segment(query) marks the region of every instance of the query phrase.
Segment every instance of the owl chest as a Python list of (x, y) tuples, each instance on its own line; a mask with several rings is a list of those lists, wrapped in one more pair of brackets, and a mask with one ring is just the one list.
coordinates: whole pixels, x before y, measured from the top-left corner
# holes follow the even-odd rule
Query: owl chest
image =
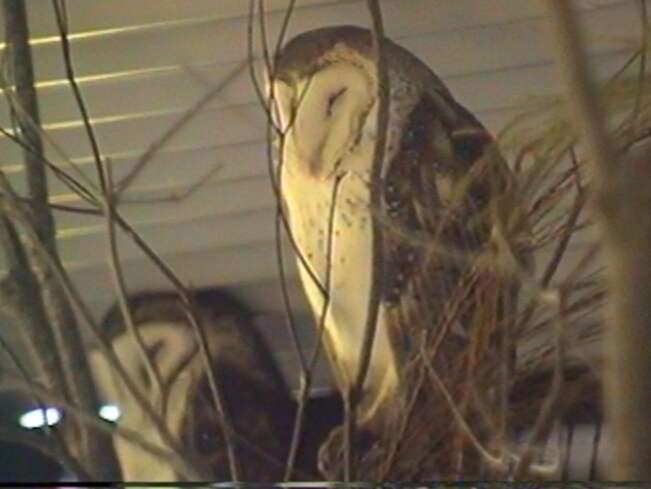
[(355, 271), (364, 272), (369, 258), (368, 252), (371, 241), (371, 218), (368, 205), (368, 189), (365, 183), (358, 178), (351, 175), (346, 176), (338, 182), (334, 180), (318, 181), (287, 175), (283, 182), (284, 194), (289, 214), (293, 235), (303, 257), (323, 285), (328, 282), (333, 289), (345, 285), (346, 276)]
[[(329, 300), (325, 322), (330, 347), (336, 359), (335, 373), (340, 386), (347, 384), (358, 367), (359, 350), (364, 341), (368, 302), (373, 278), (372, 267), (372, 214), (369, 207), (369, 186), (354, 174), (349, 174), (340, 181), (336, 190), (334, 181), (318, 182), (286, 174), (283, 183), (283, 193), (289, 214), (292, 232), (298, 248), (311, 272), (311, 275), (300, 262), (299, 269), (306, 295), (316, 318), (320, 318), (323, 313), (323, 295), (311, 276), (316, 276), (323, 289), (327, 289)], [(373, 350), (374, 361), (369, 370), (367, 385), (375, 394), (369, 397), (369, 402), (380, 399), (380, 393), (396, 384), (395, 364), (381, 309)]]

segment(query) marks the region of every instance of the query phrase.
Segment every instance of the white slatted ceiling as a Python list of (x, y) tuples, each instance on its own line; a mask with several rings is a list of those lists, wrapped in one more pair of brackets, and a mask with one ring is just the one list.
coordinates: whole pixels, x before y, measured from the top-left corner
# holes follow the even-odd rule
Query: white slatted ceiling
[[(196, 285), (221, 285), (231, 287), (261, 313), (281, 311), (273, 251), (273, 200), (266, 178), (264, 119), (245, 69), (210, 104), (157, 155), (133, 186), (132, 198), (162, 197), (181, 191), (219, 164), (219, 171), (198, 191), (184, 201), (122, 205), (124, 215), (187, 282)], [(68, 0), (75, 66), (104, 154), (112, 159), (117, 178), (126, 172), (151, 143), (158, 138), (207, 90), (241, 67), (246, 55), (247, 2), (240, 0), (114, 0), (99, 2)], [(475, 113), (494, 132), (509, 120), (518, 101), (525, 96), (558, 89), (541, 2), (516, 0), (478, 1), (388, 0), (382, 1), (387, 34), (422, 58), (445, 80), (460, 101)], [(28, 2), (42, 119), (49, 136), (89, 175), (93, 175), (89, 147), (64, 75), (50, 2)], [(106, 265), (104, 223), (98, 218), (56, 212), (61, 253), (95, 310), (99, 313), (113, 300)], [(636, 4), (631, 0), (585, 0), (579, 3), (591, 39), (590, 49), (601, 76), (612, 72), (632, 49), (626, 38), (637, 34)], [(365, 2), (358, 0), (299, 0), (289, 28), (289, 35), (320, 26), (347, 23), (369, 25)], [(167, 283), (126, 239), (120, 239), (131, 289), (158, 288)], [(22, 188), (21, 151), (10, 142), (0, 137), (0, 161), (18, 188)], [(284, 15), (285, 0), (267, 1), (267, 29), (274, 39)], [(52, 199), (58, 203), (80, 204), (57, 180), (50, 179)], [(61, 163), (62, 159), (49, 147), (48, 156)], [(1, 110), (0, 123), (7, 125), (7, 111)]]

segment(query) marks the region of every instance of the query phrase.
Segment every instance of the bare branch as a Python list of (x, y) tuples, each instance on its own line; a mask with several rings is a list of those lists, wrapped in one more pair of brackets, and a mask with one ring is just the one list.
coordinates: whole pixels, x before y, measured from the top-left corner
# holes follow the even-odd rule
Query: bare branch
[(239, 65), (220, 82), (207, 92), (191, 107), (170, 127), (166, 130), (160, 138), (150, 144), (131, 170), (122, 180), (117, 183), (115, 192), (118, 202), (120, 199), (120, 195), (123, 194), (158, 152), (180, 131), (211, 101), (216, 97), (223, 92), (224, 88), (242, 73), (247, 66), (247, 62), (244, 62)]
[(577, 193), (575, 199), (571, 212), (567, 217), (563, 227), (564, 231), (560, 241), (559, 241), (552, 257), (549, 262), (541, 280), (541, 288), (546, 288), (550, 283), (560, 264), (571, 239), (574, 233), (574, 227), (583, 208), (585, 203), (585, 195), (582, 193)]
[(107, 236), (108, 262), (117, 298), (117, 302), (128, 331), (134, 341), (143, 360), (149, 380), (157, 391), (158, 397), (164, 403), (161, 407), (162, 418), (165, 419), (165, 400), (163, 384), (159, 371), (145, 346), (139, 330), (134, 323), (128, 304), (128, 293), (119, 254), (116, 235), (114, 212), (114, 203), (113, 184), (111, 163), (108, 159), (105, 163), (105, 172), (106, 180), (103, 211), (107, 228)]
[[(372, 258), (372, 273), (369, 299), (358, 368), (349, 392), (345, 397), (346, 406), (345, 433), (346, 446), (344, 456), (345, 462), (344, 475), (347, 482), (351, 480), (351, 463), (353, 447), (351, 444), (354, 437), (356, 410), (370, 365), (380, 306), (384, 273), (383, 232), (381, 224), (372, 218), (371, 228), (372, 240), (371, 248)], [(367, 0), (367, 5), (372, 21), (372, 37), (376, 68), (378, 110), (377, 121), (377, 134), (370, 176), (371, 186), (369, 209), (383, 210), (384, 195), (382, 177), (382, 170), (386, 149), (390, 93), (388, 69), (383, 46), (385, 37), (381, 10), (378, 0)]]
[[(74, 314), (60, 284), (52, 278), (47, 269), (39, 267), (28, 247), (26, 256), (29, 263), (15, 264), (21, 267), (23, 294), (27, 294), (21, 301), (38, 302), (37, 308), (43, 307), (46, 319), (39, 324), (31, 324), (40, 329), (32, 332), (31, 337), (43, 336), (46, 341), (54, 338), (44, 352), (48, 357), (59, 356), (59, 363), (63, 376), (59, 378), (55, 388), (63, 392), (75, 404), (91, 412), (96, 410), (98, 402)], [(25, 144), (34, 150), (24, 152), (31, 208), (31, 215), (38, 244), (53, 261), (58, 262), (53, 221), (48, 204), (47, 182), (43, 162), (43, 148), (40, 136), (39, 116), (28, 42), (29, 38), (25, 8), (23, 1), (7, 1), (3, 4), (7, 25), (8, 42), (14, 51), (14, 77), (16, 85), (16, 102), (23, 115), (19, 121), (20, 132)], [(92, 467), (91, 472), (102, 478), (112, 477), (118, 471), (110, 440), (102, 436), (93, 436), (85, 427), (78, 424), (70, 424), (66, 436), (70, 448), (88, 467)], [(32, 285), (28, 291), (24, 287), (29, 281)], [(4, 228), (11, 233), (8, 222)], [(16, 241), (15, 246), (23, 246)], [(33, 275), (34, 281), (27, 277)]]
[(651, 240), (651, 173), (649, 169), (651, 150), (646, 146), (624, 161), (617, 157), (611, 137), (606, 130), (601, 100), (597, 98), (595, 87), (588, 74), (586, 50), (571, 4), (563, 0), (547, 0), (549, 10), (553, 19), (559, 59), (577, 126), (581, 129), (594, 163), (594, 200), (607, 262), (612, 316), (606, 331), (606, 344), (609, 363), (605, 378), (605, 396), (606, 410), (612, 430), (613, 456), (608, 475), (611, 479), (626, 480), (651, 480), (651, 425), (648, 421), (648, 414), (651, 410)]
[(52, 0), (61, 46), (66, 76), (82, 118), (87, 137), (91, 147), (93, 158), (101, 189), (105, 192), (106, 182), (102, 165), (101, 153), (96, 135), (93, 127), (90, 121), (89, 113), (80, 89), (78, 85), (73, 63), (68, 35), (68, 25), (67, 12), (65, 6), (65, 0)]
[[(54, 175), (54, 176), (76, 195), (86, 202), (97, 204), (97, 200), (88, 187), (59, 167), (43, 155), (41, 155), (41, 161)], [(21, 147), (26, 153), (37, 154), (36, 150), (16, 135), (0, 127), (0, 133)]]
[(181, 202), (190, 197), (204, 187), (210, 180), (217, 173), (223, 168), (223, 164), (216, 164), (203, 175), (198, 178), (185, 188), (178, 191), (171, 191), (167, 196), (149, 198), (125, 197), (120, 199), (120, 204), (145, 204), (168, 203), (176, 203)]
[(332, 256), (335, 234), (334, 230), (335, 214), (336, 207), (338, 203), (338, 193), (343, 176), (337, 175), (333, 185), (331, 203), (328, 218), (327, 241), (325, 272), (325, 276), (324, 280), (326, 289), (326, 294), (324, 297), (317, 327), (317, 337), (314, 348), (305, 372), (301, 379), (301, 390), (299, 394), (298, 407), (288, 456), (288, 460), (285, 478), (289, 479), (291, 475), (291, 470), (293, 466), (300, 442), (300, 436), (302, 432), (302, 424), (304, 411), (310, 391), (313, 372), (316, 367), (319, 356), (324, 339), (326, 320), (329, 312), (331, 295)]
[[(25, 152), (24, 157), (26, 176), (29, 192), (31, 212), (34, 217), (40, 237), (51, 252), (55, 249), (54, 232), (54, 222), (47, 206), (48, 196), (48, 189), (45, 168), (42, 162), (43, 152), (43, 146), (40, 134), (36, 127), (40, 127), (40, 116), (34, 81), (34, 77), (25, 6), (23, 1), (3, 0), (3, 10), (5, 21), (5, 33), (10, 59), (10, 70), (15, 88), (15, 102), (21, 109), (17, 122), (21, 138), (26, 144), (33, 148), (33, 152)], [(26, 118), (34, 123), (26, 122)]]
[[(31, 223), (19, 205), (19, 200), (13, 191), (5, 175), (0, 171), (0, 188), (2, 195), (0, 202), (3, 211), (15, 222), (20, 226), (24, 234), (22, 238), (30, 252), (35, 265), (41, 270), (51, 275), (65, 292), (80, 314), (93, 337), (97, 342), (100, 350), (106, 357), (110, 365), (120, 377), (131, 394), (139, 405), (157, 426), (164, 442), (179, 454), (183, 452), (167, 429), (163, 421), (149, 402), (145, 399), (124, 368), (118, 357), (102, 335), (87, 306), (60, 262), (46, 252), (39, 242)], [(91, 412), (95, 412), (96, 404), (91, 408)], [(87, 385), (93, 386), (92, 382)]]
[[(283, 157), (284, 133), (276, 126), (272, 113), (275, 107), (275, 94), (273, 64), (282, 44), (295, 4), (293, 0), (288, 5), (272, 59), (266, 39), (266, 21), (264, 17), (264, 6), (262, 1), (257, 2), (260, 13), (259, 25), (262, 38), (264, 61), (269, 79), (269, 92), (266, 98), (256, 76), (254, 68), (254, 44), (253, 40), (256, 0), (250, 0), (247, 31), (247, 41), (250, 78), (262, 107), (267, 117), (267, 159), (268, 173), (276, 201), (275, 240), (276, 256), (287, 326), (300, 369), (300, 390), (298, 396), (298, 402), (286, 464), (284, 479), (289, 481), (292, 475), (296, 458), (300, 445), (303, 428), (304, 414), (312, 382), (312, 374), (319, 356), (325, 327), (325, 319), (329, 305), (328, 287), (330, 267), (326, 266), (325, 285), (321, 282), (307, 262), (302, 252), (295, 241), (282, 204), (282, 181), (280, 177), (283, 166)], [(322, 294), (324, 302), (317, 326), (317, 339), (315, 347), (309, 360), (305, 357), (298, 339), (297, 329), (288, 292), (282, 245), (282, 230), (286, 233), (293, 251), (303, 269), (308, 275)], [(278, 137), (280, 148), (278, 162), (274, 166), (273, 137)], [(332, 217), (338, 186), (338, 181), (333, 188), (333, 204), (330, 210), (329, 229), (333, 223)], [(333, 234), (331, 229), (328, 236), (328, 248), (326, 262), (330, 262)]]

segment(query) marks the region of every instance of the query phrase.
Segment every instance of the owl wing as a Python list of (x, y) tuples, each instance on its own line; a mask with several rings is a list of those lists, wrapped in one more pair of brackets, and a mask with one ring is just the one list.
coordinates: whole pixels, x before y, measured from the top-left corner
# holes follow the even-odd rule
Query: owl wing
[[(423, 332), (440, 332), (457, 324), (462, 326), (461, 335), (446, 335), (447, 341), (434, 363), (445, 370), (452, 359), (465, 346), (457, 340), (466, 335), (466, 340), (476, 332), (472, 330), (477, 314), (490, 314), (485, 301), (497, 301), (498, 297), (478, 297), (479, 288), (469, 288), (469, 281), (490, 280), (478, 272), (478, 260), (489, 243), (492, 228), (491, 203), (508, 185), (510, 174), (507, 166), (495, 148), (492, 137), (476, 118), (457, 103), (446, 90), (436, 100), (425, 93), (412, 110), (397, 153), (387, 165), (384, 194), (384, 255), (383, 300), (389, 333), (402, 356), (417, 353), (416, 346)], [(446, 111), (440, 110), (442, 100), (446, 105)], [(457, 310), (455, 321), (449, 320)], [(402, 365), (410, 363), (403, 357)], [(500, 287), (492, 287), (488, 289), (495, 291)]]

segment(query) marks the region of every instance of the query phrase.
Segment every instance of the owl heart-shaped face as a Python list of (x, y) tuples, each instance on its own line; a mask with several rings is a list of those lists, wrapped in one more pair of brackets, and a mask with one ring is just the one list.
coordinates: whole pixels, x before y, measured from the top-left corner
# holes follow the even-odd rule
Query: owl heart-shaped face
[[(115, 338), (112, 346), (125, 371), (136, 387), (151, 403), (151, 407), (174, 435), (178, 435), (187, 398), (195, 379), (202, 370), (195, 339), (188, 328), (181, 327), (173, 321), (157, 320), (138, 325), (142, 345), (157, 368), (163, 388), (163, 393), (158, 389), (158, 385), (149, 376), (143, 358), (143, 353), (131, 334), (127, 332)], [(121, 376), (116, 373), (104, 355), (98, 351), (93, 351), (89, 357), (99, 393), (104, 400), (119, 405), (122, 413), (118, 426), (138, 432), (146, 442), (165, 451), (166, 445), (149, 413), (144, 410)], [(115, 437), (114, 444), (125, 480), (141, 481), (146, 480), (175, 480), (176, 474), (172, 467), (161, 463), (160, 457), (149, 452), (125, 438)], [(157, 467), (157, 471), (152, 471), (152, 467)]]
[(277, 125), (284, 134), (281, 150), (284, 162), (290, 162), (297, 171), (317, 179), (327, 178), (333, 174), (339, 164), (358, 142), (369, 112), (375, 98), (375, 91), (371, 79), (361, 67), (346, 62), (337, 62), (329, 65), (309, 76), (295, 81), (291, 84), (279, 80), (274, 83), (274, 94), (276, 105), (274, 113)]

